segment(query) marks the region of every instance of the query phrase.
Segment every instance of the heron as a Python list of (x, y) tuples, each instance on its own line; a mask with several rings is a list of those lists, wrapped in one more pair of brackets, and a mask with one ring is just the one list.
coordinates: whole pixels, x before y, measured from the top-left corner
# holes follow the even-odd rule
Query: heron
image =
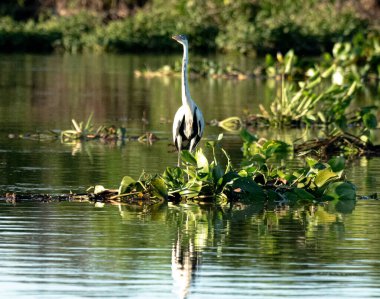
[(180, 165), (180, 156), (182, 150), (189, 150), (190, 152), (194, 150), (202, 137), (205, 125), (202, 112), (192, 99), (190, 94), (187, 74), (188, 56), (188, 40), (186, 35), (180, 34), (171, 37), (183, 46), (183, 55), (182, 66), (181, 81), (182, 101), (182, 105), (176, 112), (173, 123), (173, 141), (178, 152), (178, 168)]

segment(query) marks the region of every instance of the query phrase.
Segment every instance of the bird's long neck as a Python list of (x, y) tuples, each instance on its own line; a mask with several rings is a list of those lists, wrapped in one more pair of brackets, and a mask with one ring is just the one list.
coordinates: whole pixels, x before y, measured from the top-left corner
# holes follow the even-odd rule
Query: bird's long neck
[(188, 57), (188, 46), (187, 44), (183, 44), (183, 52), (182, 71), (182, 102), (184, 106), (188, 105), (191, 109), (193, 105), (193, 102), (191, 98), (189, 88), (187, 71)]

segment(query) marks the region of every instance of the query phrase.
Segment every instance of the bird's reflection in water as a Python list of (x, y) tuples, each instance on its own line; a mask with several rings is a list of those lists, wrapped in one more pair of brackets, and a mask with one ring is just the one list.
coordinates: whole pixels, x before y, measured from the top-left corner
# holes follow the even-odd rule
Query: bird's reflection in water
[(178, 295), (178, 298), (186, 298), (188, 294), (191, 285), (194, 281), (198, 268), (201, 263), (201, 251), (197, 251), (195, 245), (194, 247), (194, 242), (191, 238), (184, 242), (182, 242), (180, 233), (178, 233), (177, 237), (173, 245), (172, 250), (172, 266), (173, 288), (173, 292)]

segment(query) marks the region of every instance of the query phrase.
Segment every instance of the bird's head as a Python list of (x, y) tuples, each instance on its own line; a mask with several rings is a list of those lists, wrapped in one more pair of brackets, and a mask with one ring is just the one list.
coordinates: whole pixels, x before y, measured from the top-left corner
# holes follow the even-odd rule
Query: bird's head
[(180, 35), (176, 35), (172, 36), (172, 39), (176, 40), (179, 43), (183, 45), (187, 45), (188, 44), (188, 40), (186, 35), (182, 34), (178, 34)]

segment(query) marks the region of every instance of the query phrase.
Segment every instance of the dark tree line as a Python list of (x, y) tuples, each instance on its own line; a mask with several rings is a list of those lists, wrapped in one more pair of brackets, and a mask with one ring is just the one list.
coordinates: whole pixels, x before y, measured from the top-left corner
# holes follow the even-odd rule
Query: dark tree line
[(74, 14), (81, 10), (89, 10), (98, 13), (104, 14), (104, 17), (111, 19), (122, 18), (131, 15), (136, 9), (144, 6), (149, 0), (21, 0), (17, 1), (13, 0), (2, 0), (0, 3), (0, 15), (8, 15), (17, 20), (23, 20), (31, 18), (36, 18), (42, 14), (54, 14), (61, 15)]

